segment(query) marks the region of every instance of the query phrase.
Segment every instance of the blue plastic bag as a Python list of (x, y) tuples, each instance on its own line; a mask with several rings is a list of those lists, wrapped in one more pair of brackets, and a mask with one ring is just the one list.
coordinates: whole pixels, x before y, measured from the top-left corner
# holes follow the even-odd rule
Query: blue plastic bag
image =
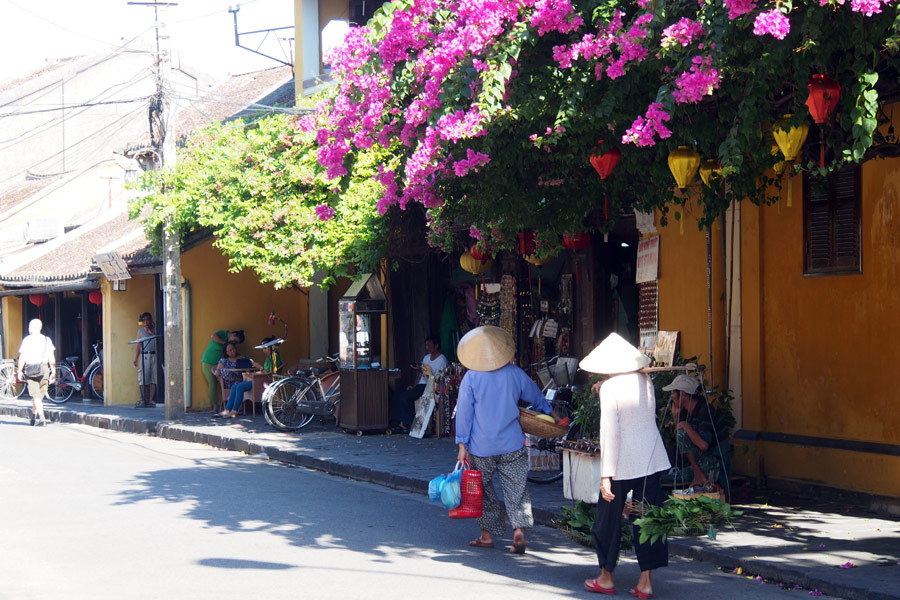
[(428, 491), (428, 497), (432, 503), (438, 503), (441, 499), (441, 491), (445, 481), (449, 474), (445, 473), (437, 476), (429, 482)]
[(458, 463), (454, 471), (448, 474), (441, 488), (441, 500), (444, 507), (449, 510), (456, 508), (461, 504), (461, 485), (462, 465)]

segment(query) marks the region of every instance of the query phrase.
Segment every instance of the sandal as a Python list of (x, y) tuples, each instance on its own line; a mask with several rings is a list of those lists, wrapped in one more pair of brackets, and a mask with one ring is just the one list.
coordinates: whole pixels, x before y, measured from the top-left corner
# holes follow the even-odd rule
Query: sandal
[(493, 548), (494, 546), (493, 541), (488, 542), (479, 537), (469, 542), (469, 547), (488, 548)]
[(650, 600), (654, 594), (642, 592), (635, 587), (628, 592), (633, 596), (641, 600)]
[(616, 587), (608, 588), (599, 585), (596, 578), (584, 581), (584, 586), (586, 590), (593, 592), (600, 593), (607, 595), (616, 595)]
[(512, 545), (509, 551), (511, 553), (520, 555), (525, 553), (526, 549), (526, 542), (523, 534), (514, 535)]

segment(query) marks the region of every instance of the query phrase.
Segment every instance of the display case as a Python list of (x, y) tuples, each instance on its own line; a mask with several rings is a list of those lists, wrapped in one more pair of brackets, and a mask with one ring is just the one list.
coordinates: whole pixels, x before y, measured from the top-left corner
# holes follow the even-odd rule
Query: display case
[(339, 350), (341, 385), (341, 401), (340, 426), (346, 431), (354, 431), (360, 435), (364, 430), (385, 429), (389, 426), (388, 374), (381, 364), (381, 339), (382, 315), (386, 313), (386, 300), (380, 280), (374, 274), (365, 274), (356, 279), (338, 303), (339, 317)]

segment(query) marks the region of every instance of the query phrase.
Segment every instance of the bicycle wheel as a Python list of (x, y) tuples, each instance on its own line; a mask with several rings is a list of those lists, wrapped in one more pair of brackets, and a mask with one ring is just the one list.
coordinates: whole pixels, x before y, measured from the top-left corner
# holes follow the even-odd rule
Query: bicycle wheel
[(47, 394), (44, 399), (56, 404), (61, 404), (67, 402), (74, 392), (74, 387), (76, 379), (71, 369), (68, 365), (61, 363), (57, 363), (56, 368), (56, 381), (52, 384), (48, 385)]
[(103, 391), (103, 367), (101, 365), (94, 368), (91, 372), (88, 378), (89, 385), (94, 396), (101, 401), (104, 400)]
[(14, 361), (0, 365), (0, 398), (8, 400), (16, 399), (21, 396), (25, 388), (25, 383), (17, 379), (17, 367)]
[[(276, 429), (287, 432), (296, 431), (308, 425), (312, 420), (314, 415), (308, 412), (304, 412), (299, 404), (304, 400), (309, 401), (310, 392), (312, 388), (309, 380), (298, 378), (288, 378), (281, 381), (274, 387), (270, 401), (267, 406), (270, 410), (270, 416)], [(312, 398), (315, 399), (314, 390)]]

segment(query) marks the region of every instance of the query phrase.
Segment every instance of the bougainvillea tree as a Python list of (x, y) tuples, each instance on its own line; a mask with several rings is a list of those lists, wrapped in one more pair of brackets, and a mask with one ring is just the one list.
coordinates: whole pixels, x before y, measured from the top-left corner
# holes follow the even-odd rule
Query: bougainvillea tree
[[(814, 134), (824, 136), (830, 160), (823, 172), (845, 161), (861, 161), (877, 132), (879, 101), (891, 100), (897, 88), (897, 4), (881, 0), (685, 0), (681, 1), (559, 0), (396, 0), (384, 6), (366, 27), (352, 28), (343, 46), (329, 59), (338, 85), (303, 126), (316, 135), (318, 161), (337, 185), (344, 186), (364, 175), (365, 159), (375, 149), (383, 159), (376, 169), (378, 213), (419, 206), (427, 211), (430, 243), (446, 250), (480, 240), (494, 248), (509, 247), (517, 230), (534, 229), (547, 249), (564, 233), (591, 227), (608, 228), (617, 211), (628, 208), (693, 210), (708, 224), (735, 198), (766, 202), (766, 174), (780, 157), (772, 153), (771, 124), (789, 113), (794, 122), (806, 119), (807, 80), (813, 73), (827, 73), (843, 87), (838, 120)], [(687, 145), (723, 165), (722, 177), (710, 188), (693, 192), (685, 209), (675, 197), (665, 157), (677, 145)], [(601, 183), (587, 161), (590, 154), (616, 145), (623, 151), (618, 168)], [(326, 201), (337, 209), (344, 199), (337, 194)]]

